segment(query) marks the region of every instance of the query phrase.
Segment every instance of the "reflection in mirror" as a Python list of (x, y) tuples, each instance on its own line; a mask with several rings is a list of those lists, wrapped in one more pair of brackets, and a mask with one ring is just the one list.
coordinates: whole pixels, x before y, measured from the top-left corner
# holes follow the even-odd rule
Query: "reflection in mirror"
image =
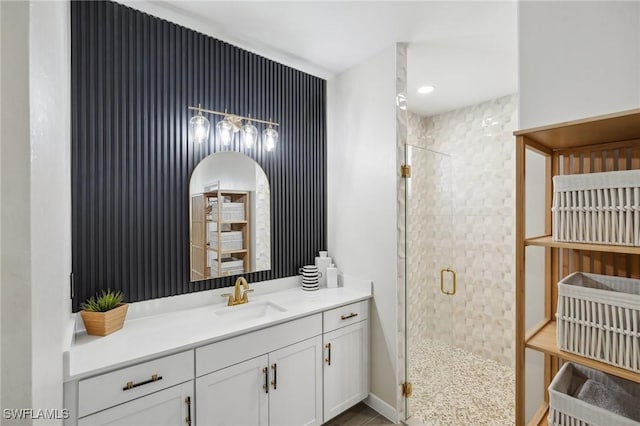
[(202, 160), (195, 169), (190, 180), (190, 247), (191, 281), (196, 281), (271, 269), (270, 206), (270, 187), (264, 171), (254, 160), (240, 153), (234, 152), (213, 153)]

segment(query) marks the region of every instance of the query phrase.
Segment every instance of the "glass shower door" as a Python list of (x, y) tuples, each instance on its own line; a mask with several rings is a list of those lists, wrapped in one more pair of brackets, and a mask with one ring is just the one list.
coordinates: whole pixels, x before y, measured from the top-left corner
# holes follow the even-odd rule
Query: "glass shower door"
[(443, 368), (442, 357), (452, 342), (455, 295), (457, 291), (453, 261), (453, 235), (452, 158), (448, 155), (412, 145), (405, 145), (405, 161), (411, 168), (411, 177), (407, 179), (405, 198), (406, 283), (405, 287), (406, 379), (413, 386), (413, 395), (405, 400), (407, 418), (413, 417), (426, 424), (449, 424), (446, 420), (441, 421), (433, 416), (448, 415), (437, 411), (437, 399), (451, 397), (441, 394), (437, 384), (455, 378), (450, 372)]

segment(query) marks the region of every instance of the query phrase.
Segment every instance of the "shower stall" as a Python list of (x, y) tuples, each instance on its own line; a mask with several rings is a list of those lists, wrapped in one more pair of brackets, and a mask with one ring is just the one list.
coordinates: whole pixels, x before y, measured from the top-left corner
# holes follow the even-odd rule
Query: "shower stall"
[(405, 339), (406, 381), (412, 384), (412, 395), (406, 399), (405, 415), (413, 423), (431, 425), (514, 425), (514, 236), (514, 145), (512, 133), (515, 129), (517, 96), (509, 95), (427, 118), (407, 112), (407, 140), (404, 146), (405, 164), (411, 165), (411, 175), (405, 182)]

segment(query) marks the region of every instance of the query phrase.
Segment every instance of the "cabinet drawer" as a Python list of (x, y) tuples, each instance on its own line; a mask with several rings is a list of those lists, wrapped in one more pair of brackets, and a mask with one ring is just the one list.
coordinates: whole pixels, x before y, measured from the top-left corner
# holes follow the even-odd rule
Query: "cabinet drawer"
[[(78, 386), (78, 416), (82, 417), (92, 413), (189, 380), (194, 378), (194, 361), (193, 350), (184, 352), (150, 361), (79, 381)], [(157, 376), (155, 381), (152, 379)]]
[(196, 349), (196, 376), (201, 376), (275, 350), (321, 334), (322, 330), (322, 318), (320, 313), (260, 330), (204, 346)]
[(327, 332), (364, 320), (368, 318), (369, 303), (368, 299), (363, 301), (358, 302), (333, 309), (323, 313), (323, 332)]

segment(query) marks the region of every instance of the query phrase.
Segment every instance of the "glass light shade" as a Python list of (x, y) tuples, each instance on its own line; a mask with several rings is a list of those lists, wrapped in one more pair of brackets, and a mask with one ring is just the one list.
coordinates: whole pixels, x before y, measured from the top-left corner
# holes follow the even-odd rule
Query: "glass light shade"
[(276, 147), (279, 135), (277, 131), (269, 125), (269, 127), (263, 130), (262, 135), (262, 142), (263, 146), (266, 151), (272, 151)]
[(220, 141), (221, 145), (226, 146), (230, 144), (233, 139), (234, 131), (234, 125), (225, 118), (217, 123), (216, 127), (219, 141)]
[(250, 149), (254, 147), (257, 141), (258, 131), (256, 127), (250, 122), (252, 121), (247, 121), (247, 123), (243, 125), (240, 131), (241, 135), (241, 140), (245, 147)]
[(189, 124), (189, 130), (190, 136), (193, 142), (200, 144), (208, 140), (209, 134), (210, 124), (209, 120), (205, 117), (200, 112), (191, 118)]

